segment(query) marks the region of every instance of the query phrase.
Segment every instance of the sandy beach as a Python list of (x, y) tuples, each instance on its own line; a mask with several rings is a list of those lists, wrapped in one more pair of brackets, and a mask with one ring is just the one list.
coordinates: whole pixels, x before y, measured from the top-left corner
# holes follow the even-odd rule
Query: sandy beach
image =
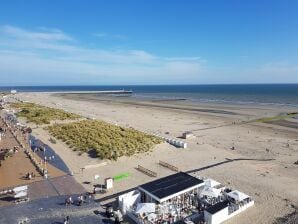
[[(188, 149), (179, 149), (165, 143), (156, 146), (152, 153), (139, 154), (129, 158), (123, 156), (117, 161), (104, 161), (97, 158), (92, 158), (86, 154), (81, 155), (71, 150), (63, 143), (59, 141), (55, 144), (49, 141), (50, 135), (41, 127), (32, 124), (33, 134), (52, 147), (68, 166), (73, 173), (76, 180), (83, 184), (87, 190), (92, 190), (92, 183), (103, 183), (104, 178), (111, 177), (124, 173), (129, 173), (129, 177), (117, 182), (112, 190), (100, 197), (104, 198), (109, 195), (129, 189), (154, 179), (136, 170), (137, 165), (141, 165), (157, 172), (159, 178), (173, 173), (174, 172), (158, 165), (159, 160), (165, 161), (178, 167), (181, 171), (190, 172), (195, 175), (210, 177), (230, 187), (245, 192), (255, 199), (255, 206), (226, 222), (247, 224), (252, 223), (273, 223), (276, 218), (284, 216), (294, 211), (298, 204), (298, 166), (294, 164), (298, 158), (298, 129), (292, 126), (254, 122), (258, 118), (278, 115), (279, 113), (297, 112), (298, 108), (294, 108), (283, 106), (207, 104), (199, 104), (183, 100), (171, 101), (158, 101), (135, 99), (124, 97), (100, 97), (90, 94), (79, 95), (73, 94), (67, 95), (43, 93), (18, 93), (17, 97), (22, 100), (38, 103), (42, 105), (63, 109), (90, 118), (99, 119), (125, 127), (132, 127), (139, 130), (175, 138), (181, 136), (184, 131), (192, 131), (196, 137), (186, 140), (188, 144)], [(100, 175), (100, 180), (95, 182), (93, 178), (95, 174)], [(292, 119), (291, 124), (298, 122), (298, 119)], [(230, 150), (233, 145), (236, 150)], [(85, 185), (84, 182), (92, 182)]]

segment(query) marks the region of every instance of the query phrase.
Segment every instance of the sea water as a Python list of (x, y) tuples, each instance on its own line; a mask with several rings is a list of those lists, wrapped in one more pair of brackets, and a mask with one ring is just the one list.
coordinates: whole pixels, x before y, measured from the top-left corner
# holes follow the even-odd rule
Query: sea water
[(165, 99), (183, 99), (201, 102), (223, 103), (246, 104), (264, 104), (281, 105), (298, 106), (298, 84), (228, 84), (226, 85), (131, 85), (99, 86), (22, 86), (0, 87), (0, 91), (10, 91), (11, 89), (15, 89), (19, 92), (44, 92), (67, 91), (83, 91), (116, 90), (132, 90), (133, 92), (132, 97), (140, 98)]

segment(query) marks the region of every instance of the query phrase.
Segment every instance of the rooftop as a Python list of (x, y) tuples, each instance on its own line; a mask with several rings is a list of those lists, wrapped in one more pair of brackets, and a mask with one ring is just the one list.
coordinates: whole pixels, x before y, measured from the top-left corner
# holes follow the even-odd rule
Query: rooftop
[(155, 199), (160, 202), (167, 200), (180, 194), (184, 192), (195, 188), (199, 186), (204, 183), (203, 181), (188, 174), (183, 172), (181, 172), (156, 180), (139, 186), (140, 191), (144, 191), (149, 194)]

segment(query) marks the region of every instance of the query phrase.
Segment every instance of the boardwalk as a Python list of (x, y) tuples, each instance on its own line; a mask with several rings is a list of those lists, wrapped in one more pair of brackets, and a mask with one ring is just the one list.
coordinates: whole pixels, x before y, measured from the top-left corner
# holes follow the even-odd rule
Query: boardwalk
[[(18, 151), (1, 163), (0, 172), (0, 189), (6, 188), (10, 188), (16, 186), (29, 184), (29, 183), (42, 180), (44, 178), (37, 172), (36, 168), (28, 157), (25, 153), (23, 149), (19, 149)], [(5, 137), (2, 137), (2, 140), (0, 142), (0, 149), (12, 149), (16, 146), (20, 148), (20, 146), (11, 132), (7, 131)], [(62, 176), (66, 173), (62, 171), (55, 167), (50, 164), (47, 164), (47, 167), (50, 177)], [(27, 172), (32, 172), (35, 174), (35, 178), (31, 180), (26, 179), (25, 176)], [(0, 126), (3, 127), (4, 125), (2, 120), (0, 120)], [(36, 158), (40, 159), (39, 158), (36, 154)]]

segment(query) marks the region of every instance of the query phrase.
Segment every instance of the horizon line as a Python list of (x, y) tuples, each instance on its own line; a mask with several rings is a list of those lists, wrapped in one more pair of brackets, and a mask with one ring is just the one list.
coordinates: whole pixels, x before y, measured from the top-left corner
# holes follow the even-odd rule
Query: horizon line
[(51, 84), (47, 85), (43, 84), (39, 85), (6, 85), (0, 86), (0, 88), (8, 88), (15, 87), (13, 88), (22, 87), (80, 87), (84, 86), (89, 87), (103, 86), (101, 87), (108, 86), (191, 86), (202, 85), (200, 86), (207, 85), (297, 85), (298, 83), (207, 83), (203, 84), (100, 84), (96, 85), (92, 84), (81, 84), (83, 85), (75, 84), (55, 84), (57, 85)]

